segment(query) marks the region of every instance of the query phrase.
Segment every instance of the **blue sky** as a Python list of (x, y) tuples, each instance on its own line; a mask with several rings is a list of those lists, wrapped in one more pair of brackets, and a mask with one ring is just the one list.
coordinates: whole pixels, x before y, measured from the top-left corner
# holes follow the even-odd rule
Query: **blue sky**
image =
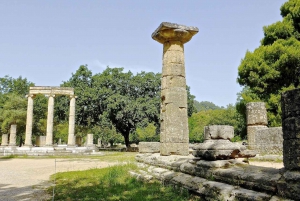
[(124, 67), (125, 71), (138, 72), (143, 71), (161, 72), (162, 64), (162, 45), (152, 39), (151, 35), (161, 22), (169, 22), (198, 27), (200, 32), (189, 42), (185, 44), (185, 60), (187, 83), (191, 88), (191, 92), (198, 101), (210, 101), (222, 107), (236, 102), (236, 94), (242, 90), (236, 81), (238, 67), (247, 50), (252, 51), (258, 47), (263, 36), (263, 26), (269, 25), (282, 19), (279, 8), (286, 0), (197, 0), (188, 0), (184, 1), (174, 0), (154, 0), (150, 1), (130, 0), (112, 0), (108, 1), (100, 0), (54, 0), (48, 1), (32, 0), (0, 1), (0, 77), (7, 75), (14, 77), (22, 76), (33, 82), (38, 86), (59, 86), (63, 81), (67, 81), (80, 65), (87, 64), (90, 70), (94, 73), (102, 72), (107, 66), (114, 67)]

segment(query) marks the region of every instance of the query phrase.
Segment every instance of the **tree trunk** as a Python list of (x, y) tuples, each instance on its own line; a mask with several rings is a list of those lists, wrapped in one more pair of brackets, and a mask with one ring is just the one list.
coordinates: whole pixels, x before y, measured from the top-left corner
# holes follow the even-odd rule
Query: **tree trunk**
[(129, 133), (125, 133), (124, 136), (123, 134), (125, 143), (127, 150), (130, 146), (129, 137)]

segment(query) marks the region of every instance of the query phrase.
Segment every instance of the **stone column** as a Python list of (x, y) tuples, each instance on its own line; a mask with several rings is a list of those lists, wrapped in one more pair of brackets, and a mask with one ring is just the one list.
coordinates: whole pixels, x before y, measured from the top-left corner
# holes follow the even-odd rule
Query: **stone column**
[(53, 146), (53, 125), (54, 109), (54, 99), (55, 95), (51, 95), (53, 94), (49, 95), (48, 100), (48, 106), (47, 123), (46, 140), (46, 146)]
[(254, 150), (255, 150), (255, 144), (256, 146), (255, 137), (257, 131), (262, 129), (266, 129), (268, 124), (266, 107), (264, 102), (251, 102), (246, 104), (246, 110), (247, 126), (247, 130), (248, 148)]
[(17, 126), (16, 124), (12, 124), (10, 128), (10, 133), (9, 142), (9, 146), (16, 146), (16, 130), (17, 132), (16, 128), (17, 130)]
[(282, 119), (283, 139), (283, 153), (284, 171), (283, 176), (278, 183), (278, 191), (281, 196), (289, 198), (293, 200), (300, 200), (300, 146), (300, 89), (294, 89), (296, 90), (287, 91), (282, 94), (281, 99)]
[(68, 146), (75, 146), (75, 99), (78, 97), (74, 96), (70, 96), (70, 103), (69, 120), (69, 125), (68, 142)]
[(2, 134), (2, 141), (1, 146), (7, 146), (8, 144), (8, 134)]
[(86, 146), (89, 147), (94, 146), (93, 141), (93, 134), (87, 134), (87, 141)]
[(28, 98), (27, 115), (26, 123), (25, 140), (25, 145), (23, 146), (31, 147), (32, 145), (32, 132), (33, 116), (33, 101), (34, 95), (32, 94), (30, 94), (26, 96)]
[(180, 155), (189, 155), (189, 138), (188, 127), (187, 104), (186, 77), (185, 79), (184, 49), (184, 43), (190, 41), (193, 36), (198, 33), (198, 28), (181, 25), (165, 22), (163, 22), (155, 31), (152, 35), (152, 38), (162, 44), (163, 44), (163, 65), (162, 69), (161, 100), (161, 114), (160, 121), (161, 125), (160, 138), (161, 145), (160, 146), (160, 155), (169, 155), (173, 154)]

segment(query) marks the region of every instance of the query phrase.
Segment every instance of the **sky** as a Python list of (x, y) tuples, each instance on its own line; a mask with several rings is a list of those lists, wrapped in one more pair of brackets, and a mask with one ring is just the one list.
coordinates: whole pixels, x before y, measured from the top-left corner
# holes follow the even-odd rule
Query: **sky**
[(53, 0), (49, 1), (31, 0), (9, 0), (0, 2), (0, 77), (8, 75), (14, 78), (21, 76), (32, 82), (37, 86), (58, 86), (69, 79), (81, 65), (87, 65), (93, 74), (100, 73), (107, 67), (123, 67), (125, 71), (136, 73), (143, 71), (157, 73), (162, 71), (162, 55), (163, 45), (153, 40), (151, 35), (162, 21), (198, 27), (199, 31), (189, 42), (184, 45), (185, 55), (185, 62), (187, 85), (191, 86), (191, 94), (195, 95), (197, 101), (208, 101), (220, 106), (226, 106), (235, 103), (239, 92), (243, 89), (236, 81), (238, 74), (238, 67), (247, 50), (252, 51), (259, 47), (260, 41), (263, 37), (263, 27), (281, 20), (280, 7), (286, 0), (187, 0), (183, 1), (175, 0), (125, 0)]

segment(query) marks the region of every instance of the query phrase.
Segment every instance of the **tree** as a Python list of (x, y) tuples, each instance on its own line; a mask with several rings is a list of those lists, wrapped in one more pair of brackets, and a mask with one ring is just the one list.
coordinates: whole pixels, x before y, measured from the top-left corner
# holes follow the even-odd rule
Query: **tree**
[[(241, 92), (242, 98), (247, 97), (242, 93), (255, 94), (255, 101), (263, 101), (267, 103), (268, 117), (270, 126), (277, 126), (281, 125), (280, 94), (287, 90), (299, 87), (300, 77), (300, 13), (300, 0), (290, 0), (282, 5), (280, 9), (283, 20), (270, 25), (263, 28), (264, 32), (264, 37), (261, 41), (261, 45), (253, 52), (247, 51), (245, 56), (238, 69), (238, 76), (237, 80), (240, 85), (247, 87), (247, 90)], [(238, 104), (240, 106), (247, 103), (247, 101), (243, 101)]]
[(238, 136), (243, 137), (241, 132), (241, 128), (239, 123), (240, 121), (240, 117), (236, 110), (235, 106), (231, 105), (229, 105), (225, 108), (213, 110), (204, 110), (197, 113), (194, 113), (189, 119), (189, 134), (190, 142), (203, 142), (204, 138), (204, 127), (210, 125), (229, 125), (234, 127), (235, 135), (236, 136)]
[(196, 100), (194, 100), (194, 107), (195, 107), (197, 112), (207, 110), (211, 110), (220, 109), (222, 108), (218, 106), (211, 102), (207, 101), (203, 101), (199, 102)]

